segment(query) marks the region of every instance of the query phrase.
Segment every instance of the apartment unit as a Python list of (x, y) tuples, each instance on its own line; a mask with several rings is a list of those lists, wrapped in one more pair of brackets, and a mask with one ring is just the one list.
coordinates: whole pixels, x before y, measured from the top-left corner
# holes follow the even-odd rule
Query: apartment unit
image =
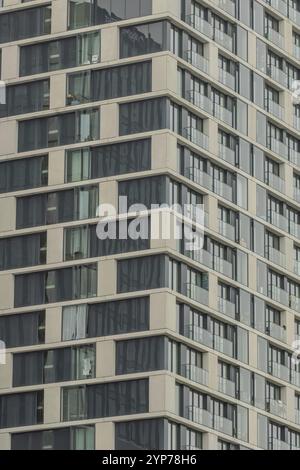
[[(5, 83), (6, 103), (0, 105), (0, 339), (6, 346), (5, 364), (0, 364), (0, 449), (179, 449), (183, 450), (300, 449), (300, 366), (295, 358), (296, 340), (300, 340), (300, 105), (292, 94), (295, 80), (300, 80), (300, 0), (1, 0), (0, 5), (1, 80)], [(205, 209), (205, 231), (203, 251), (194, 253), (172, 239), (100, 240), (96, 234), (98, 204), (118, 205), (119, 196), (126, 196), (130, 204), (203, 204)]]

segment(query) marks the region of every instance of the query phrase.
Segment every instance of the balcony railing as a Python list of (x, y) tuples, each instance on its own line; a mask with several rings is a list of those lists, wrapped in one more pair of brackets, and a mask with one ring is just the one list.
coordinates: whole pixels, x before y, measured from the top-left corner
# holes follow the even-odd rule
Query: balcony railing
[(282, 85), (286, 87), (288, 83), (288, 77), (286, 73), (281, 69), (272, 64), (268, 65), (267, 64), (266, 71), (267, 75), (268, 75), (273, 79)]
[(266, 172), (265, 175), (265, 183), (270, 186), (279, 191), (283, 193), (285, 192), (285, 182), (282, 178), (275, 174), (268, 172)]
[(236, 161), (236, 151), (222, 144), (219, 144), (219, 154), (220, 158), (224, 160), (233, 165), (235, 165)]
[(270, 449), (268, 450), (290, 450), (290, 445), (286, 442), (273, 437), (273, 438), (270, 439), (268, 448)]
[(211, 428), (213, 427), (213, 417), (212, 413), (207, 410), (190, 405), (186, 407), (186, 417), (190, 420), (195, 422), (199, 424), (201, 424)]
[(284, 418), (286, 417), (286, 406), (283, 402), (279, 400), (270, 399), (266, 401), (266, 411), (267, 411), (277, 416)]
[(297, 370), (292, 370), (291, 373), (291, 380), (292, 384), (297, 385), (295, 386), (300, 387), (300, 372), (296, 371)]
[(287, 341), (286, 340), (286, 329), (279, 325), (272, 322), (271, 322), (267, 325), (266, 326), (266, 334), (283, 342)]
[(233, 277), (233, 263), (221, 258), (218, 256), (214, 256), (213, 259), (213, 269), (229, 277)]
[(298, 238), (300, 238), (300, 226), (299, 224), (294, 222), (294, 221), (289, 220), (289, 233), (294, 236)]
[(214, 38), (217, 43), (224, 47), (232, 52), (233, 52), (234, 46), (234, 41), (233, 37), (220, 30), (216, 28), (214, 30)]
[(288, 150), (288, 157), (289, 161), (295, 164), (296, 165), (300, 166), (300, 153), (296, 150), (291, 147), (289, 147)]
[(271, 359), (268, 363), (268, 373), (276, 377), (288, 382), (290, 381), (291, 372), (289, 368), (286, 366), (278, 363), (272, 360)]
[(189, 63), (200, 70), (206, 73), (208, 73), (209, 67), (209, 63), (208, 59), (192, 50), (188, 50), (185, 54), (185, 58), (187, 61)]
[(196, 145), (197, 145), (205, 149), (208, 149), (208, 136), (196, 128), (194, 127), (188, 127), (184, 129), (183, 136), (189, 140)]
[(289, 304), (290, 308), (298, 312), (300, 312), (300, 298), (294, 295), (290, 294), (289, 297)]
[(284, 109), (284, 108), (277, 103), (271, 100), (266, 100), (265, 105), (265, 107), (266, 111), (272, 114), (280, 119), (283, 119)]
[(217, 103), (213, 103), (213, 115), (217, 118), (226, 123), (232, 126), (233, 122), (233, 112), (222, 106)]
[(203, 172), (201, 169), (193, 167), (186, 167), (184, 171), (184, 176), (202, 186), (206, 188), (211, 190), (212, 188), (212, 176), (207, 173)]
[(213, 192), (231, 201), (233, 200), (233, 187), (215, 178), (213, 180)]
[(236, 5), (234, 0), (216, 0), (217, 5), (222, 9), (234, 17), (236, 16)]
[(294, 260), (294, 273), (300, 276), (300, 260)]
[(208, 290), (205, 289), (195, 284), (191, 283), (187, 283), (186, 286), (187, 296), (191, 299), (195, 301), (203, 304), (208, 305)]
[(281, 13), (286, 16), (287, 14), (287, 4), (286, 0), (271, 0), (271, 2), (264, 0), (266, 4), (271, 4), (272, 7)]
[(214, 429), (215, 429), (223, 433), (228, 435), (233, 436), (234, 428), (233, 421), (226, 418), (218, 415), (214, 415), (213, 418), (214, 425)]
[(283, 142), (273, 137), (268, 137), (268, 140), (267, 145), (270, 150), (282, 157), (286, 159), (288, 158), (288, 149), (287, 145)]
[(289, 304), (289, 297), (288, 292), (284, 290), (277, 286), (273, 285), (269, 285), (268, 288), (268, 296), (274, 300), (284, 305), (288, 306)]
[(182, 366), (181, 373), (183, 376), (190, 380), (203, 385), (207, 385), (208, 383), (208, 371), (195, 365), (187, 364), (186, 364)]
[(289, 18), (299, 26), (300, 22), (300, 11), (297, 10), (293, 8), (291, 3), (290, 1), (289, 10)]
[(185, 98), (193, 104), (204, 111), (210, 114), (212, 114), (213, 109), (212, 107), (212, 103), (209, 97), (204, 95), (199, 92), (193, 90), (189, 90), (186, 94)]
[(234, 346), (233, 342), (225, 338), (221, 337), (217, 335), (214, 335), (214, 349), (231, 357), (233, 357), (234, 350)]
[(300, 425), (300, 410), (298, 409), (296, 409), (295, 412), (295, 420), (296, 424)]
[(219, 233), (225, 237), (233, 241), (236, 241), (236, 227), (219, 219)]
[(203, 34), (211, 38), (213, 37), (213, 28), (211, 24), (209, 22), (202, 18), (196, 15), (187, 15), (185, 21), (190, 25), (198, 31)]
[(219, 391), (225, 394), (234, 398), (237, 398), (237, 389), (236, 384), (235, 382), (222, 377), (219, 377)]
[(212, 333), (208, 330), (196, 325), (185, 325), (184, 330), (184, 336), (185, 336), (201, 344), (203, 344), (209, 347), (212, 347), (213, 343), (213, 337)]
[(192, 259), (197, 262), (206, 266), (207, 267), (212, 268), (213, 263), (212, 262), (212, 257), (211, 253), (202, 248), (198, 250), (187, 251), (186, 250), (184, 254)]
[(280, 266), (285, 267), (286, 263), (285, 254), (280, 251), (276, 249), (271, 246), (265, 246), (265, 255), (268, 260)]
[(288, 232), (288, 219), (283, 215), (273, 210), (269, 210), (268, 213), (268, 222), (284, 231)]
[(298, 59), (300, 59), (300, 46), (299, 46), (295, 44), (293, 46), (293, 55)]
[(234, 319), (236, 319), (236, 307), (235, 303), (229, 301), (220, 297), (218, 297), (218, 308), (220, 312)]
[(298, 202), (300, 202), (300, 188), (294, 187), (294, 199)]
[(284, 37), (277, 31), (269, 27), (265, 33), (265, 37), (270, 41), (281, 48), (285, 47), (284, 46)]
[(221, 68), (219, 68), (219, 81), (230, 88), (234, 90), (236, 90), (236, 79), (235, 75), (233, 75), (225, 70)]
[[(300, 130), (300, 116), (298, 116), (294, 115), (293, 124), (296, 129)], [(299, 60), (300, 58), (300, 53), (299, 55)]]

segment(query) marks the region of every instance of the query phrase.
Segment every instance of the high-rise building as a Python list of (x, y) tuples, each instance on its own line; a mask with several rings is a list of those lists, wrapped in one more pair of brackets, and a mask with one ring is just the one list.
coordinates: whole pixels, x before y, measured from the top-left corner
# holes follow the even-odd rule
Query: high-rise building
[[(300, 449), (300, 365), (297, 354), (300, 348), (300, 321), (300, 85), (300, 0), (1, 0), (0, 9), (1, 90), (0, 121), (0, 339), (3, 351), (0, 367), (0, 449)], [(96, 233), (98, 205), (111, 204), (122, 213), (118, 197), (126, 195), (128, 204), (178, 204), (203, 205), (205, 229), (202, 251), (188, 250), (180, 240), (157, 238), (100, 239)]]

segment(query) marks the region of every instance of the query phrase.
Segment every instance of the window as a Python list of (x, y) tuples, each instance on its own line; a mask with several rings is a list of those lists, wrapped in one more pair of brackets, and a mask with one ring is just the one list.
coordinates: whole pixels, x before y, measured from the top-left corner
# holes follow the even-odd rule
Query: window
[(48, 185), (48, 155), (45, 156), (41, 156), (0, 162), (0, 193), (10, 192), (39, 187)]
[(30, 392), (15, 394), (0, 395), (0, 428), (5, 428), (27, 426), (43, 423), (43, 404), (44, 398), (43, 391), (36, 391), (34, 392)]
[(0, 238), (0, 271), (37, 265), (46, 263), (47, 237), (46, 232), (34, 234), (7, 238)]
[(130, 57), (152, 53), (160, 52), (168, 48), (167, 37), (170, 24), (165, 21), (160, 21), (146, 24), (120, 28), (120, 58)]
[(6, 348), (10, 348), (35, 345), (45, 343), (45, 311), (38, 311), (36, 312), (28, 312), (23, 314), (5, 315), (0, 315), (0, 339), (5, 342)]
[(44, 7), (22, 9), (6, 13), (2, 13), (0, 16), (0, 43), (12, 42), (17, 40), (49, 34), (51, 30), (51, 6), (46, 6)]
[(117, 268), (117, 274), (118, 278), (117, 287), (117, 292), (128, 292), (149, 289), (153, 289), (166, 286), (165, 269), (166, 271), (165, 261), (165, 257), (158, 255), (122, 260), (118, 261)]
[(118, 341), (116, 344), (116, 358), (115, 362), (116, 366), (116, 375), (148, 371), (161, 370), (166, 368), (165, 358), (166, 354), (166, 342), (164, 337), (150, 337), (148, 338), (143, 338), (124, 341)]
[(10, 86), (6, 87), (6, 104), (2, 105), (0, 103), (0, 118), (22, 114), (31, 113), (49, 109), (49, 95), (50, 91), (49, 86), (49, 80), (41, 80), (23, 84)]
[(168, 99), (162, 98), (150, 99), (152, 100), (137, 101), (132, 103), (120, 104), (119, 109), (119, 129), (120, 135), (127, 135), (167, 128), (167, 111)]

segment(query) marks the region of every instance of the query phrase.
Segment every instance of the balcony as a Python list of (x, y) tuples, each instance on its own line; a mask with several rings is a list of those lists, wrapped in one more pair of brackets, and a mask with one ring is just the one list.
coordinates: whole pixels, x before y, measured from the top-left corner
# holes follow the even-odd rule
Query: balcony
[(198, 249), (200, 250), (185, 251), (185, 255), (189, 257), (195, 261), (207, 267), (212, 268), (213, 263), (212, 262), (212, 257), (211, 253), (207, 251), (202, 248)]
[(268, 450), (281, 450), (285, 451), (290, 450), (290, 445), (286, 442), (273, 437), (272, 437), (269, 442)]
[(291, 381), (290, 380), (290, 369), (286, 366), (278, 363), (272, 360), (271, 359), (268, 363), (268, 373), (287, 382)]
[(184, 129), (183, 136), (196, 145), (203, 148), (203, 149), (208, 149), (208, 136), (196, 128), (194, 127), (188, 127)]
[(276, 45), (281, 48), (284, 48), (284, 37), (277, 31), (271, 28), (267, 28), (269, 29), (265, 32), (265, 35), (266, 39), (267, 39)]
[(185, 325), (184, 330), (184, 336), (185, 336), (201, 344), (203, 344), (207, 346), (212, 348), (213, 342), (213, 337), (212, 333), (208, 330), (196, 325)]
[(234, 319), (236, 319), (236, 307), (235, 303), (229, 301), (220, 297), (218, 297), (218, 308), (220, 312)]
[(295, 423), (299, 425), (300, 425), (300, 410), (298, 409), (296, 409), (295, 412)]
[[(293, 123), (294, 127), (298, 130), (300, 130), (300, 116), (298, 116), (294, 115)], [(299, 58), (300, 60), (300, 55)]]
[(202, 18), (196, 15), (188, 15), (185, 20), (187, 23), (199, 32), (207, 36), (207, 37), (212, 38), (213, 36), (213, 28), (211, 24), (209, 22)]
[(289, 147), (288, 150), (288, 158), (290, 162), (298, 166), (300, 166), (300, 153), (296, 150), (291, 147)]
[(187, 101), (191, 102), (193, 104), (204, 111), (210, 114), (212, 114), (212, 103), (209, 97), (198, 92), (193, 90), (191, 90), (187, 92), (185, 97)]
[(300, 225), (291, 220), (289, 222), (289, 233), (297, 238), (300, 238)]
[(209, 63), (208, 59), (192, 50), (188, 50), (185, 54), (185, 60), (192, 65), (198, 69), (206, 73), (208, 73), (209, 67)]
[(213, 426), (213, 415), (207, 410), (191, 405), (190, 405), (186, 407), (186, 412), (185, 417), (190, 420), (199, 424), (212, 428)]
[(214, 192), (219, 195), (230, 201), (233, 201), (233, 187), (215, 178), (213, 180), (213, 192)]
[(267, 221), (271, 224), (281, 229), (282, 230), (287, 232), (288, 230), (288, 219), (283, 215), (273, 210), (269, 210), (268, 212), (268, 216)]
[(291, 309), (296, 311), (299, 312), (300, 312), (300, 298), (294, 295), (290, 294), (289, 297), (289, 305)]
[(223, 69), (219, 68), (219, 81), (223, 84), (227, 86), (235, 91), (236, 89), (236, 77), (230, 73)]
[(225, 394), (234, 398), (237, 398), (237, 389), (236, 384), (235, 382), (222, 377), (219, 377), (219, 391)]
[(229, 239), (229, 240), (236, 241), (236, 229), (235, 225), (232, 225), (223, 221), (219, 219), (219, 233), (223, 236)]
[(225, 338), (221, 337), (217, 335), (214, 335), (214, 349), (222, 353), (231, 357), (233, 357), (234, 351), (234, 346), (233, 342)]
[(266, 325), (266, 334), (270, 336), (283, 342), (287, 341), (286, 340), (286, 329), (280, 325), (270, 322), (270, 323)]
[(233, 125), (233, 112), (222, 106), (217, 103), (213, 103), (213, 115), (218, 119), (226, 123), (231, 126)]
[(273, 137), (268, 137), (267, 147), (272, 151), (278, 155), (286, 159), (288, 158), (288, 149), (287, 145), (283, 142)]
[(221, 258), (218, 256), (214, 256), (213, 259), (213, 269), (220, 273), (221, 273), (226, 276), (229, 277), (233, 278), (233, 263)]
[(292, 370), (291, 373), (291, 380), (292, 384), (298, 387), (300, 387), (300, 372), (296, 371), (297, 370)]
[(300, 188), (294, 187), (294, 199), (298, 202), (300, 203)]
[(198, 168), (192, 167), (186, 167), (184, 171), (184, 176), (189, 179), (195, 182), (201, 186), (210, 190), (211, 190), (212, 186), (212, 176)]
[(268, 296), (273, 300), (287, 306), (289, 305), (289, 297), (288, 292), (281, 288), (274, 285), (269, 285), (268, 288)]
[(280, 400), (268, 399), (266, 402), (266, 411), (282, 418), (286, 418), (286, 405)]
[(270, 113), (282, 120), (283, 118), (284, 112), (284, 108), (274, 101), (270, 100), (266, 100), (265, 105), (265, 110)]
[(267, 65), (266, 70), (267, 75), (271, 77), (274, 80), (284, 86), (287, 87), (288, 82), (288, 78), (286, 73), (281, 69), (280, 69), (272, 64), (271, 65)]
[(266, 172), (265, 175), (265, 184), (266, 184), (279, 191), (282, 193), (286, 192), (285, 191), (285, 182), (282, 178), (275, 174), (274, 173)]
[(214, 40), (219, 44), (227, 49), (232, 52), (234, 51), (234, 41), (233, 37), (220, 30), (216, 28), (214, 30)]
[(285, 254), (278, 250), (270, 246), (265, 246), (265, 257), (270, 261), (282, 267), (285, 267), (286, 263), (286, 261)]
[(205, 289), (195, 284), (191, 283), (187, 283), (186, 286), (187, 297), (195, 301), (203, 304), (208, 305), (208, 290)]
[(298, 275), (299, 277), (300, 275), (300, 260), (294, 260), (294, 273)]
[(213, 426), (215, 430), (217, 430), (223, 433), (228, 435), (233, 436), (234, 430), (234, 428), (233, 421), (226, 418), (218, 415), (214, 415), (213, 418), (214, 426)]
[(270, 2), (265, 0), (264, 0), (266, 4), (271, 4), (272, 7), (284, 15), (287, 16), (287, 4), (286, 0), (271, 0)]
[(235, 165), (236, 161), (236, 150), (234, 150), (222, 144), (219, 144), (219, 157), (225, 161), (233, 165)]
[(236, 5), (234, 0), (216, 0), (217, 5), (222, 9), (234, 17), (236, 16)]
[(293, 53), (294, 57), (300, 60), (300, 46), (299, 46), (295, 44), (293, 46)]
[(181, 375), (190, 380), (203, 385), (207, 385), (208, 383), (208, 371), (195, 365), (186, 364), (182, 366), (181, 371)]
[(299, 26), (300, 22), (300, 11), (297, 10), (293, 8), (291, 3), (290, 1), (289, 10), (289, 18)]

